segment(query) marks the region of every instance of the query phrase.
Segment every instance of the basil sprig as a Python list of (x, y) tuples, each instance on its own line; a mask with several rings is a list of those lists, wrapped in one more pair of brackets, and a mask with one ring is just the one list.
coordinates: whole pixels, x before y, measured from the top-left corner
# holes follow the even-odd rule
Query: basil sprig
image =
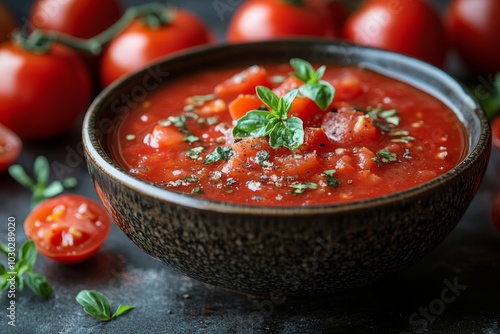
[(254, 137), (255, 138), (269, 136), (269, 143), (272, 148), (286, 147), (293, 151), (304, 143), (304, 132), (302, 120), (296, 117), (288, 117), (288, 113), (291, 109), (292, 103), (298, 93), (297, 89), (293, 89), (284, 96), (280, 98), (268, 88), (263, 86), (257, 86), (256, 91), (257, 95), (261, 100), (270, 110), (252, 110), (238, 120), (233, 129), (233, 137), (238, 138)]
[(131, 310), (134, 309), (134, 306), (128, 305), (119, 305), (115, 313), (111, 314), (111, 305), (109, 299), (103, 294), (97, 291), (93, 290), (81, 290), (76, 297), (76, 301), (82, 306), (85, 312), (92, 316), (104, 321), (109, 321), (117, 317), (122, 315)]
[(335, 94), (335, 88), (329, 83), (321, 79), (325, 73), (326, 67), (321, 65), (316, 71), (310, 63), (302, 59), (296, 58), (292, 58), (289, 63), (294, 70), (292, 74), (305, 84), (298, 88), (300, 95), (308, 98), (314, 101), (324, 112), (332, 102)]
[[(13, 284), (15, 284), (17, 290), (22, 291), (27, 284), (35, 293), (43, 297), (49, 297), (53, 291), (52, 287), (43, 275), (32, 270), (32, 268), (37, 258), (38, 252), (33, 241), (27, 241), (20, 247), (15, 264), (11, 263), (8, 264), (7, 268), (0, 264), (0, 290), (8, 289)], [(0, 252), (9, 258), (15, 258), (15, 257), (11, 250), (4, 244), (0, 244)]]

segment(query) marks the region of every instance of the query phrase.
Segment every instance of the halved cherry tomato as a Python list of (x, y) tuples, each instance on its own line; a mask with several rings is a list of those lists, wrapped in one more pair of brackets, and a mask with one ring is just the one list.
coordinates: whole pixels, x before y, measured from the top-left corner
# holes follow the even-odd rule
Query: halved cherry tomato
[(0, 2), (0, 42), (4, 41), (8, 39), (8, 35), (17, 27), (17, 23), (12, 14), (4, 4)]
[(500, 150), (500, 116), (497, 116), (492, 122), (491, 129), (492, 127), (492, 142), (494, 146)]
[(44, 139), (58, 135), (70, 130), (72, 125), (87, 106), (91, 98), (92, 90), (90, 76), (84, 64), (77, 54), (69, 49), (60, 45), (54, 45), (52, 49), (46, 53), (37, 53), (28, 51), (11, 42), (4, 42), (0, 47), (0, 123), (9, 128), (24, 140)]
[(103, 207), (94, 201), (84, 196), (72, 194), (64, 194), (47, 200), (41, 203), (29, 214), (24, 223), (24, 227), (27, 237), (35, 241), (38, 251), (42, 254), (56, 261), (66, 263), (75, 263), (83, 261), (95, 254), (104, 243), (110, 231), (110, 221)]
[(354, 42), (365, 45), (382, 48), (406, 54), (423, 60), (437, 66), (443, 65), (447, 49), (447, 43), (445, 29), (438, 12), (424, 0), (367, 0), (361, 8), (348, 19), (344, 28), (344, 37)]
[(7, 128), (0, 124), (0, 172), (5, 170), (17, 159), (21, 152), (22, 148), (22, 142), (18, 136)]
[(500, 43), (498, 43), (498, 37), (500, 33), (500, 1), (496, 0), (452, 0), (448, 7), (446, 24), (448, 34), (454, 47), (455, 47), (468, 68), (475, 74), (481, 74), (486, 75), (500, 71)]
[(491, 217), (493, 225), (500, 231), (500, 190), (496, 195), (496, 196), (493, 202), (491, 210)]
[(229, 42), (236, 42), (265, 40), (289, 36), (305, 36), (336, 37), (335, 29), (328, 16), (327, 8), (324, 3), (316, 0), (252, 0), (250, 1), (245, 1), (237, 8), (229, 23), (226, 37)]
[(143, 18), (139, 18), (133, 21), (128, 27), (112, 40), (102, 55), (101, 67), (100, 69), (102, 86), (106, 86), (126, 74), (138, 69), (163, 56), (194, 46), (211, 43), (215, 41), (215, 36), (205, 23), (193, 13), (183, 9), (176, 9), (172, 14), (171, 21), (160, 27), (149, 27)]
[(255, 95), (245, 94), (241, 94), (229, 104), (228, 109), (229, 107), (229, 112), (233, 120), (236, 120), (244, 116), (248, 111), (255, 110), (262, 106), (263, 102)]
[(224, 97), (230, 97), (230, 99), (234, 99), (240, 94), (255, 94), (256, 90), (256, 86), (263, 86), (270, 87), (271, 83), (266, 70), (260, 66), (254, 65), (234, 75), (230, 78), (215, 86), (214, 92), (217, 96)]

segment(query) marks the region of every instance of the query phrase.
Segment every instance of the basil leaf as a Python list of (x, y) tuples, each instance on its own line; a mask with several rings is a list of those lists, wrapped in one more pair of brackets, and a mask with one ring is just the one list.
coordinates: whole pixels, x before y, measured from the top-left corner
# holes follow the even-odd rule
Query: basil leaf
[(233, 136), (242, 138), (247, 137), (256, 137), (254, 138), (262, 137), (266, 135), (265, 128), (268, 122), (268, 118), (269, 112), (260, 110), (252, 110), (242, 117), (238, 119), (236, 124), (233, 129)]
[(279, 99), (273, 91), (268, 88), (264, 86), (257, 86), (256, 89), (256, 93), (257, 95), (261, 100), (265, 104), (270, 108), (273, 110), (277, 110), (279, 107)]
[(9, 167), (8, 171), (11, 177), (14, 179), (23, 186), (29, 189), (31, 189), (36, 186), (35, 185), (34, 181), (29, 177), (22, 166), (16, 164)]
[(217, 147), (215, 151), (208, 155), (207, 156), (203, 163), (204, 164), (208, 164), (219, 161), (220, 160), (228, 161), (234, 154), (233, 148), (229, 147), (219, 147), (221, 146)]
[(326, 66), (322, 65), (324, 66), (319, 67), (317, 71), (315, 73), (315, 79), (316, 79), (315, 83), (321, 82), (319, 80), (322, 78), (326, 70)]
[(290, 63), (291, 67), (296, 71), (292, 74), (299, 79), (304, 82), (308, 82), (311, 78), (311, 76), (314, 76), (315, 71), (310, 63), (302, 59), (296, 58), (291, 58)]
[(37, 294), (43, 297), (48, 297), (52, 294), (53, 290), (51, 285), (48, 282), (44, 276), (38, 273), (30, 271), (28, 271), (26, 277), (26, 282), (29, 287)]
[(29, 240), (22, 245), (19, 251), (19, 259), (18, 263), (22, 262), (24, 266), (28, 267), (30, 271), (35, 262), (37, 258), (37, 254), (38, 254), (35, 244), (33, 240)]
[(97, 318), (102, 320), (107, 321), (111, 320), (111, 308), (110, 303), (107, 297), (101, 293), (97, 291), (93, 290), (81, 290), (76, 297), (76, 301), (81, 305), (86, 313)]
[(0, 242), (0, 254), (2, 254), (7, 257), (8, 255), (8, 249), (7, 245), (3, 244), (5, 243)]
[[(8, 285), (9, 284), (9, 280), (10, 276), (9, 276), (4, 273), (5, 274), (0, 274), (0, 290), (4, 290)], [(5, 267), (4, 270), (5, 272)]]
[(47, 184), (49, 177), (50, 173), (50, 169), (48, 159), (43, 156), (39, 156), (35, 159), (34, 166), (34, 172), (35, 178), (38, 184), (39, 185), (43, 185)]
[(302, 120), (296, 117), (288, 118), (284, 123), (277, 123), (269, 135), (270, 137), (270, 144), (272, 148), (286, 147), (292, 150), (297, 148), (304, 143), (304, 134), (303, 124)]
[(292, 106), (292, 104), (298, 93), (298, 90), (294, 89), (290, 91), (281, 99), (280, 100), (284, 101), (283, 111), (285, 114), (286, 117)]
[(314, 101), (324, 112), (332, 102), (335, 94), (335, 89), (328, 83), (324, 81), (319, 82), (321, 83), (316, 84), (308, 83), (300, 87), (299, 88), (300, 93), (304, 96)]
[(116, 311), (112, 316), (111, 318), (113, 319), (126, 313), (130, 311), (136, 307), (129, 305), (119, 305), (118, 309)]

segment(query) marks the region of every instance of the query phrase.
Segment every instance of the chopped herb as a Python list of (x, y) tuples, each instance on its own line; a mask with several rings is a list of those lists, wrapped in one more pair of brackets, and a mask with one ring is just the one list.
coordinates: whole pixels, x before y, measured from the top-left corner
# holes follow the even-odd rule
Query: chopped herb
[(214, 125), (218, 123), (219, 121), (218, 117), (208, 117), (206, 120), (208, 125)]
[(360, 109), (356, 109), (364, 112), (373, 119), (373, 125), (378, 127), (383, 131), (387, 132), (391, 132), (395, 126), (399, 125), (400, 121), (399, 113), (396, 109), (384, 110), (381, 106), (375, 107), (377, 108), (370, 107), (365, 111)]
[(193, 176), (186, 176), (184, 179), (189, 182), (195, 182), (199, 181), (199, 177), (195, 175), (191, 175)]
[(338, 187), (339, 183), (337, 179), (333, 176), (336, 172), (336, 170), (326, 170), (322, 173), (327, 177), (327, 185), (330, 187), (334, 188)]
[(196, 136), (191, 134), (187, 134), (184, 138), (184, 142), (185, 141), (189, 143), (198, 142), (196, 141), (201, 141), (201, 139), (200, 138)]
[(186, 152), (186, 156), (187, 156), (192, 159), (195, 160), (199, 158), (200, 154), (204, 151), (204, 147), (203, 146), (199, 146), (197, 147), (191, 148)]
[(258, 164), (264, 167), (271, 167), (273, 164), (270, 162), (269, 161), (270, 156), (269, 152), (263, 150), (256, 153), (256, 160)]
[(317, 184), (315, 183), (307, 182), (304, 182), (300, 183), (296, 183), (291, 185), (294, 194), (302, 194), (308, 189), (317, 189)]
[(200, 186), (197, 186), (193, 188), (191, 192), (191, 194), (202, 194), (203, 192)]
[(208, 94), (206, 95), (196, 95), (189, 97), (185, 100), (185, 103), (189, 105), (200, 106), (207, 102), (216, 98), (216, 95), (214, 94)]
[(213, 152), (208, 155), (207, 156), (203, 163), (205, 164), (209, 164), (221, 160), (228, 161), (234, 154), (234, 150), (230, 147), (222, 147), (218, 146)]
[(388, 163), (397, 161), (397, 155), (394, 153), (393, 153), (386, 149), (381, 149), (383, 150), (379, 150), (376, 154), (376, 157), (372, 158), (372, 160), (377, 162), (380, 161), (384, 163)]
[(227, 195), (228, 194), (230, 194), (234, 193), (234, 189), (230, 189), (226, 190)]
[(237, 181), (235, 179), (231, 178), (229, 179), (228, 179), (226, 184), (229, 186), (230, 186), (236, 183)]
[(135, 139), (137, 137), (133, 134), (129, 134), (125, 137), (127, 138), (125, 139), (130, 141)]
[(173, 125), (179, 129), (184, 129), (186, 126), (186, 117), (182, 115), (180, 116), (170, 116), (166, 119), (160, 120), (158, 123), (159, 125), (164, 126), (168, 126)]

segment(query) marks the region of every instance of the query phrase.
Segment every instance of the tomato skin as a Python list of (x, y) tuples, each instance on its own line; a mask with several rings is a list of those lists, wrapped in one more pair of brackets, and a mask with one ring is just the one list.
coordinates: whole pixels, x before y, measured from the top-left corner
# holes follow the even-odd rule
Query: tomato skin
[(83, 261), (95, 254), (104, 243), (111, 229), (110, 221), (103, 207), (89, 198), (80, 195), (70, 194), (64, 194), (47, 200), (39, 204), (27, 217), (24, 223), (24, 229), (28, 238), (33, 239), (40, 253), (53, 260), (64, 263), (75, 263)]
[(87, 39), (95, 36), (107, 29), (117, 21), (122, 15), (124, 11), (123, 6), (119, 0), (67, 0), (63, 1), (53, 0), (37, 0), (32, 6), (29, 19), (32, 29), (39, 29), (64, 33), (75, 37)]
[(156, 29), (148, 27), (142, 19), (137, 19), (132, 22), (130, 26), (112, 40), (102, 55), (100, 70), (102, 86), (106, 86), (126, 74), (138, 69), (163, 56), (194, 46), (211, 43), (215, 41), (215, 36), (202, 20), (190, 12), (182, 9), (176, 9), (173, 17), (173, 21), (166, 25)]
[(488, 74), (500, 71), (500, 45), (497, 38), (500, 34), (500, 20), (497, 19), (500, 15), (500, 2), (496, 0), (452, 0), (449, 5), (446, 15), (446, 22), (447, 32), (453, 46), (455, 47), (468, 68), (476, 74)]
[(491, 128), (492, 130), (492, 142), (495, 147), (500, 150), (500, 116), (497, 116), (492, 122)]
[(313, 0), (305, 0), (302, 6), (289, 3), (285, 0), (247, 0), (238, 7), (230, 21), (228, 26), (226, 38), (229, 42), (239, 42), (265, 40), (283, 37), (300, 35), (305, 36), (332, 37), (337, 37), (334, 27), (328, 16), (326, 7), (324, 3)]
[(423, 0), (403, 0), (399, 1), (387, 0), (367, 0), (362, 7), (347, 20), (344, 29), (343, 36), (348, 40), (364, 45), (386, 49), (409, 55), (428, 62), (439, 67), (443, 66), (447, 50), (447, 42), (444, 25), (437, 11)]
[(0, 2), (0, 42), (7, 40), (9, 35), (12, 31), (18, 27), (17, 23), (13, 15), (12, 14), (4, 4)]
[(58, 135), (68, 131), (75, 120), (87, 106), (91, 97), (92, 89), (89, 75), (83, 63), (76, 53), (59, 45), (55, 45), (52, 50), (45, 54), (38, 54), (27, 51), (12, 43), (6, 42), (0, 46), (0, 71), (2, 78), (0, 85), (0, 122), (13, 131), (24, 140), (44, 139)]
[(13, 132), (7, 128), (0, 124), (0, 172), (5, 171), (19, 156), (22, 150), (22, 142), (20, 138)]
[(342, 1), (338, 0), (326, 0), (326, 5), (328, 10), (329, 16), (338, 36), (341, 36), (343, 28), (348, 18), (351, 14), (350, 10), (346, 7)]

